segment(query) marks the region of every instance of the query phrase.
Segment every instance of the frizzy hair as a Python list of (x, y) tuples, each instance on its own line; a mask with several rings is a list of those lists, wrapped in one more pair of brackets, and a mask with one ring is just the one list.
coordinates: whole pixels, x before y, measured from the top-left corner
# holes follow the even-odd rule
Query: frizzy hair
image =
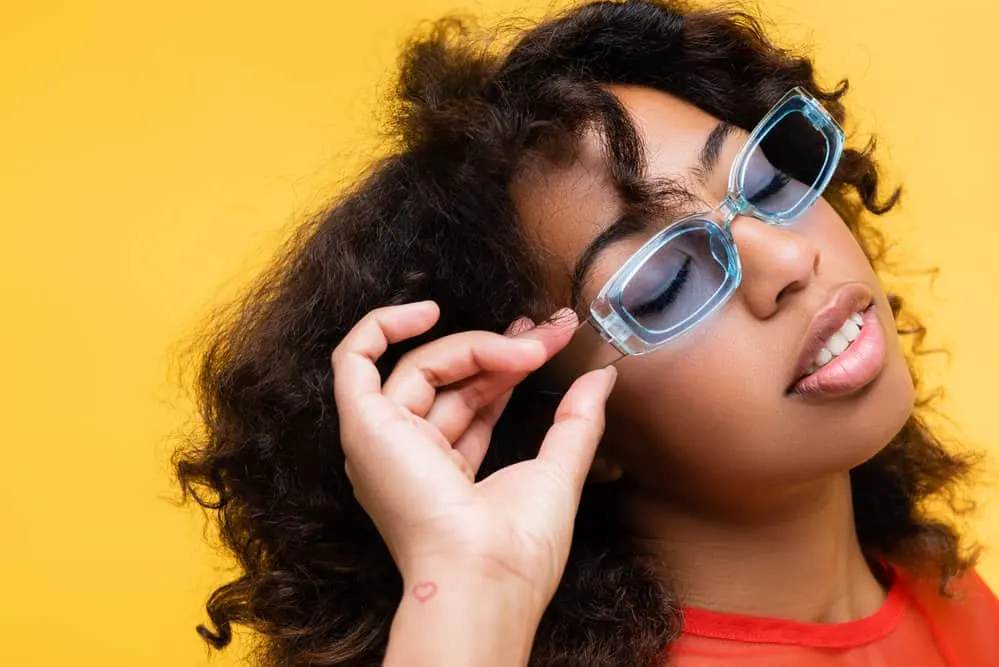
[[(299, 228), (251, 289), (212, 317), (194, 347), (200, 423), (174, 457), (181, 488), (216, 518), (222, 542), (241, 567), (239, 577), (215, 590), (206, 606), (211, 626), (197, 629), (217, 649), (230, 644), (233, 623), (251, 627), (259, 639), (258, 661), (267, 666), (380, 665), (401, 590), (401, 579), (376, 529), (356, 501), (344, 472), (329, 353), (363, 314), (377, 307), (430, 298), (441, 304), (442, 318), (429, 334), (391, 349), (379, 366), (384, 375), (407, 349), (431, 339), (469, 328), (499, 331), (521, 314), (543, 321), (558, 303), (544, 288), (538, 260), (519, 227), (509, 185), (529, 156), (557, 159), (587, 127), (601, 129), (620, 196), (630, 207), (654, 207), (657, 193), (642, 180), (642, 144), (606, 84), (636, 84), (669, 92), (734, 125), (750, 129), (790, 87), (805, 87), (842, 123), (845, 82), (830, 91), (817, 85), (810, 60), (773, 46), (754, 17), (734, 10), (690, 10), (676, 2), (637, 0), (586, 4), (520, 33), (513, 42), (484, 42), (465, 22), (444, 19), (404, 49), (390, 127), (396, 148), (336, 201)], [(653, 575), (646, 555), (615, 529), (599, 487), (585, 489), (567, 570), (535, 638), (532, 666), (653, 665), (680, 631), (679, 604), (668, 584)], [(927, 499), (949, 500), (970, 469), (970, 459), (947, 452), (918, 418), (919, 409), (885, 449), (852, 473), (857, 527), (864, 552), (872, 562), (888, 560), (945, 581), (972, 565), (953, 525), (926, 512)], [(881, 256), (880, 235), (864, 220), (893, 208), (899, 192), (881, 193), (872, 146), (847, 150), (825, 195), (877, 264)], [(495, 432), (481, 475), (535, 453), (555, 407), (530, 377), (515, 393)]]

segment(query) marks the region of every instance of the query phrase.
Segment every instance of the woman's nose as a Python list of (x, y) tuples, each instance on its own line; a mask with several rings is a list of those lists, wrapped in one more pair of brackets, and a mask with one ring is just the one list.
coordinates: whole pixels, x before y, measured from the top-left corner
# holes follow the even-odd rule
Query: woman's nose
[(805, 288), (816, 273), (820, 262), (819, 248), (805, 235), (791, 228), (775, 226), (747, 216), (737, 216), (731, 223), (730, 229), (741, 259), (743, 274), (740, 290), (751, 311), (761, 319), (769, 318), (779, 311), (787, 296)]

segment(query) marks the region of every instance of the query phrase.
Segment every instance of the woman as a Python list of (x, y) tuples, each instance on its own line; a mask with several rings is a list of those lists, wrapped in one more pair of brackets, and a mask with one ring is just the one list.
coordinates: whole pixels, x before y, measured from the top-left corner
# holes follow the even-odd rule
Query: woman
[(901, 301), (883, 292), (873, 268), (880, 246), (867, 217), (891, 210), (899, 194), (881, 192), (871, 150), (843, 146), (844, 84), (829, 92), (816, 84), (810, 62), (774, 47), (747, 15), (646, 0), (587, 4), (523, 33), (506, 48), (484, 46), (456, 22), (444, 22), (405, 51), (395, 118), (399, 148), (294, 239), (256, 288), (216, 323), (202, 360), (199, 388), (205, 429), (195, 447), (178, 454), (178, 477), (200, 504), (217, 509), (222, 536), (244, 569), (240, 578), (216, 590), (207, 608), (215, 629), (198, 629), (217, 648), (230, 643), (232, 622), (261, 632), (265, 665), (986, 665), (999, 660), (999, 606), (973, 570), (974, 554), (951, 524), (926, 509), (936, 499), (948, 500), (971, 469), (970, 461), (944, 449), (919, 419), (912, 377), (896, 333)]

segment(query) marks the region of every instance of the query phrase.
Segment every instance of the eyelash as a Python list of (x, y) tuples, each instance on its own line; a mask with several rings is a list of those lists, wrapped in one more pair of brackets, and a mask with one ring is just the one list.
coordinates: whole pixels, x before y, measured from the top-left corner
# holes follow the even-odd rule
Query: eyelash
[(790, 182), (791, 178), (782, 172), (777, 171), (769, 183), (762, 189), (750, 197), (747, 198), (750, 203), (756, 204), (777, 193), (786, 185)]
[(666, 289), (660, 294), (653, 299), (641, 305), (633, 311), (634, 316), (639, 317), (663, 311), (671, 305), (676, 299), (689, 277), (692, 262), (692, 258), (688, 256), (674, 278)]

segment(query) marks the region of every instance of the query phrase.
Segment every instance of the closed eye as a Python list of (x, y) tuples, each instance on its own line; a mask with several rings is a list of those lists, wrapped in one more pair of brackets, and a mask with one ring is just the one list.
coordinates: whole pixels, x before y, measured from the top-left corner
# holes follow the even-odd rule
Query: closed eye
[(674, 303), (688, 280), (690, 274), (693, 258), (688, 255), (674, 278), (665, 289), (654, 298), (632, 309), (632, 314), (637, 318), (664, 311)]
[(792, 180), (791, 177), (777, 170), (772, 179), (759, 191), (753, 195), (747, 198), (749, 202), (755, 205), (763, 202), (768, 198), (778, 193)]

